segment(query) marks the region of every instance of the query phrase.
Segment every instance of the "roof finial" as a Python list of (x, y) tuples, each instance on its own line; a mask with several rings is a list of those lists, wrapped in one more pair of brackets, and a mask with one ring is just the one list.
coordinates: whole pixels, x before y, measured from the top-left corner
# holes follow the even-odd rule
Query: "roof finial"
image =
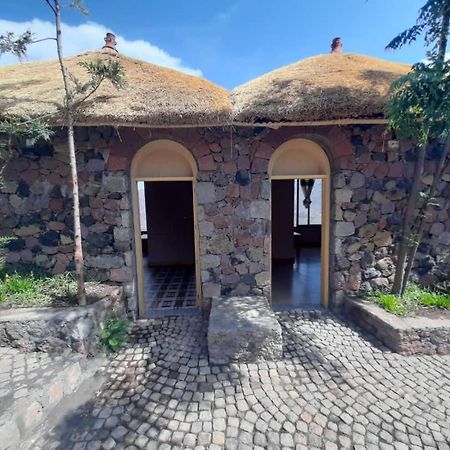
[(342, 42), (340, 37), (336, 37), (332, 40), (331, 49), (331, 53), (341, 53), (342, 51)]
[(116, 48), (117, 43), (116, 40), (116, 36), (112, 33), (108, 32), (106, 35), (105, 39), (104, 37), (105, 44), (102, 48), (102, 50), (107, 50), (105, 51), (111, 50), (115, 50), (113, 51), (118, 52)]

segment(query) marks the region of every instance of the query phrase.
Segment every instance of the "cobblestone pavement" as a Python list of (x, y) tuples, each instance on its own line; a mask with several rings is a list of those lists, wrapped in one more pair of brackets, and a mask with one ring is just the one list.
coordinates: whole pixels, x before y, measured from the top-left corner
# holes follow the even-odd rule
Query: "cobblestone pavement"
[(58, 425), (36, 448), (49, 449), (177, 449), (186, 448), (209, 449), (277, 449), (281, 448), (360, 449), (387, 449), (450, 448), (450, 358), (441, 356), (420, 356), (406, 357), (391, 353), (374, 341), (332, 316), (327, 314), (289, 312), (279, 314), (284, 334), (284, 357), (280, 362), (210, 366), (207, 359), (206, 338), (206, 324), (198, 317), (185, 317), (156, 319), (136, 324), (130, 345), (111, 360), (107, 368), (108, 380), (98, 397)]
[(48, 388), (49, 385), (62, 370), (73, 362), (80, 360), (79, 356), (71, 354), (67, 354), (56, 356), (50, 356), (46, 353), (38, 352), (24, 353), (16, 349), (5, 347), (0, 347), (0, 424), (4, 413), (11, 412), (11, 407), (21, 399), (26, 399), (30, 394), (30, 390), (37, 391), (45, 386)]

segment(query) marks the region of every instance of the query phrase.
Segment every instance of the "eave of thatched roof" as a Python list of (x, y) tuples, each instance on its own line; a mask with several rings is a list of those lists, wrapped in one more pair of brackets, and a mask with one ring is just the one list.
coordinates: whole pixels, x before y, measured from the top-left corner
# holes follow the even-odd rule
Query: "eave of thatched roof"
[(331, 121), (369, 121), (383, 118), (383, 108), (391, 83), (397, 78), (405, 74), (410, 70), (410, 66), (386, 61), (362, 55), (341, 53), (315, 56), (281, 68), (248, 82), (232, 91), (233, 116), (236, 123), (255, 123), (278, 124), (324, 122)]
[[(228, 91), (204, 79), (184, 74), (177, 71), (127, 57), (123, 55), (98, 52), (89, 52), (65, 59), (70, 73), (82, 80), (87, 81), (85, 69), (79, 66), (78, 62), (96, 58), (117, 58), (124, 68), (126, 83), (125, 88), (117, 89), (106, 80), (100, 88), (83, 106), (77, 113), (76, 124), (128, 126), (129, 125), (168, 126), (176, 126), (221, 125), (230, 123), (232, 110)], [(31, 62), (0, 67), (0, 116), (17, 116), (46, 117), (54, 125), (63, 124), (64, 119), (60, 109), (63, 103), (63, 85), (58, 60)]]

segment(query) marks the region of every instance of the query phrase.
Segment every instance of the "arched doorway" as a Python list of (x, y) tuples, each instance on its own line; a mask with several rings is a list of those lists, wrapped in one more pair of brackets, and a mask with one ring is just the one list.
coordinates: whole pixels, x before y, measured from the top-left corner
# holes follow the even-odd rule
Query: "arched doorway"
[[(177, 308), (186, 306), (184, 300), (188, 294), (195, 297), (188, 305), (200, 307), (201, 297), (200, 268), (198, 263), (199, 257), (199, 240), (198, 236), (196, 190), (197, 167), (194, 157), (183, 145), (170, 140), (162, 139), (150, 142), (141, 148), (135, 155), (131, 164), (131, 184), (135, 239), (135, 251), (137, 274), (137, 287), (139, 311), (140, 316), (151, 315), (151, 310)], [(182, 266), (193, 266), (188, 270), (181, 270)], [(161, 283), (172, 283), (166, 289)], [(196, 287), (193, 293), (192, 283)]]
[[(272, 221), (271, 273), (272, 297), (272, 305), (286, 303), (291, 295), (291, 306), (297, 307), (315, 305), (328, 306), (329, 290), (329, 233), (330, 211), (330, 164), (325, 151), (315, 142), (301, 138), (289, 140), (278, 147), (272, 156), (268, 168), (272, 189), (271, 201)], [(321, 203), (316, 215), (320, 218), (319, 223), (311, 223), (311, 201), (315, 189), (321, 191), (315, 200)], [(300, 223), (301, 214), (303, 214), (304, 223)]]

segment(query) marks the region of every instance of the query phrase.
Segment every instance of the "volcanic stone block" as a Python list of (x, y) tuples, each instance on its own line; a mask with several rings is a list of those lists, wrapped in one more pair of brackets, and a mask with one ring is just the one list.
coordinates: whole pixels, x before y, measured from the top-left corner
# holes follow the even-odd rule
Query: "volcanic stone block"
[(209, 359), (212, 364), (227, 364), (233, 362), (254, 362), (258, 360), (278, 360), (282, 354), (282, 334), (281, 327), (269, 305), (265, 297), (248, 296), (244, 297), (213, 298), (209, 321), (208, 334), (208, 341)]

